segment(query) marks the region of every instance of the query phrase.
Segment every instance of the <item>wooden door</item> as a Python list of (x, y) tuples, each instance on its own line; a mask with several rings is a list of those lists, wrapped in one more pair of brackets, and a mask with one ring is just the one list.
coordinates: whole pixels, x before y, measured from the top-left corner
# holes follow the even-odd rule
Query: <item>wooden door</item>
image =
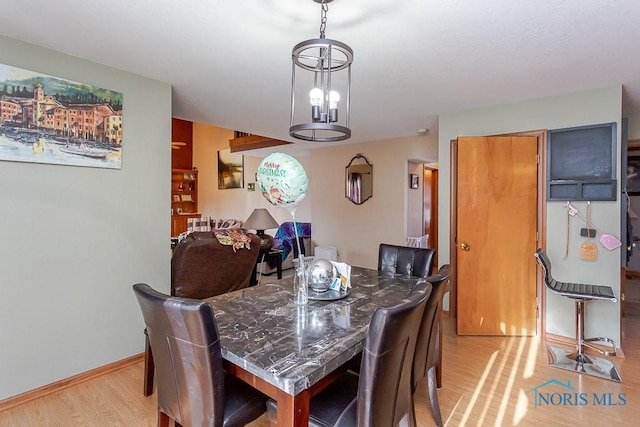
[(458, 139), (456, 176), (457, 200), (456, 254), (457, 260), (457, 333), (464, 335), (502, 335), (519, 336), (536, 334), (536, 264), (533, 258), (536, 246), (537, 172), (537, 137), (466, 137)]

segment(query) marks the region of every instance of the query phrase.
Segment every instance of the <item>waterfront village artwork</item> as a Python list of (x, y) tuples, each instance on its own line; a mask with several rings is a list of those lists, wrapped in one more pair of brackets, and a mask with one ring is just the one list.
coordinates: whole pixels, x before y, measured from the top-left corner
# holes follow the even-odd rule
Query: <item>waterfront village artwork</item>
[(0, 160), (121, 169), (122, 132), (122, 93), (6, 65), (0, 63)]

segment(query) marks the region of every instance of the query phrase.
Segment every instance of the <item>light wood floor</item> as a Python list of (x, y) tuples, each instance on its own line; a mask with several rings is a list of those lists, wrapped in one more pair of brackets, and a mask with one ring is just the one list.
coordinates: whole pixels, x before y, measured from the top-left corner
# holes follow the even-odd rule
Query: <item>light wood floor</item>
[[(447, 426), (580, 426), (640, 425), (640, 303), (636, 308), (628, 311), (623, 321), (623, 342), (626, 359), (611, 358), (623, 377), (623, 384), (549, 367), (545, 347), (538, 338), (470, 337), (455, 336), (453, 320), (445, 319), (443, 388), (438, 391), (443, 418)], [(0, 412), (0, 426), (156, 426), (156, 395), (146, 398), (142, 394), (142, 362), (117, 371), (11, 409)], [(556, 394), (555, 399), (564, 398), (568, 405), (541, 405), (534, 407), (534, 388), (552, 379), (565, 383), (571, 381), (572, 391), (556, 385), (546, 386), (543, 391)], [(417, 413), (419, 426), (433, 426), (424, 386), (417, 397), (418, 407)], [(626, 405), (594, 405), (593, 394), (602, 399), (603, 394), (609, 403), (622, 403), (621, 395)], [(265, 415), (251, 425), (255, 427), (268, 427), (268, 420)]]

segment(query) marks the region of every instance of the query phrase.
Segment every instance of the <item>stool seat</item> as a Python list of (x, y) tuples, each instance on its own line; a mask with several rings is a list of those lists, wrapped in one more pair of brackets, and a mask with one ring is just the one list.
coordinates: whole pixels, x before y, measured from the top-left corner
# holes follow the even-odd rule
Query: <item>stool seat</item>
[(577, 283), (559, 282), (552, 278), (548, 274), (545, 276), (550, 277), (549, 282), (545, 279), (545, 283), (549, 289), (556, 293), (573, 299), (592, 300), (608, 300), (615, 303), (617, 300), (614, 291), (610, 286), (594, 285)]

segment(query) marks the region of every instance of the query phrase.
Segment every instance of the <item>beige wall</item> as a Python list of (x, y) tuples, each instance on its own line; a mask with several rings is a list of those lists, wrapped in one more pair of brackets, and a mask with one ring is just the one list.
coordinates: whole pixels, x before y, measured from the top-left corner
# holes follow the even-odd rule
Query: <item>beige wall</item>
[[(378, 244), (382, 242), (402, 244), (406, 236), (408, 201), (408, 160), (437, 161), (437, 136), (429, 135), (358, 144), (338, 144), (323, 148), (315, 148), (307, 155), (295, 155), (305, 169), (309, 178), (309, 193), (294, 213), (296, 221), (312, 222), (312, 239), (314, 245), (333, 246), (338, 248), (339, 260), (361, 266), (376, 268)], [(279, 223), (292, 220), (290, 213), (286, 210), (272, 206), (258, 191), (248, 192), (245, 184), (254, 181), (257, 167), (262, 157), (244, 155), (245, 189), (217, 189), (217, 150), (228, 147), (228, 140), (234, 136), (232, 131), (194, 122), (194, 165), (199, 171), (199, 211), (205, 217), (246, 219), (254, 208), (267, 208)], [(356, 205), (345, 199), (345, 167), (356, 153), (363, 153), (374, 166), (373, 197), (361, 205)], [(281, 151), (286, 153), (286, 146)]]
[[(406, 236), (406, 229), (408, 186), (408, 160), (437, 161), (437, 136), (429, 135), (358, 144), (338, 144), (313, 149), (308, 156), (295, 155), (305, 168), (309, 178), (309, 191), (307, 197), (298, 207), (295, 214), (298, 221), (308, 221), (312, 223), (312, 238), (314, 245), (338, 247), (339, 260), (355, 265), (373, 268), (377, 268), (377, 254), (379, 242), (403, 244)], [(246, 219), (254, 208), (267, 208), (278, 222), (291, 221), (289, 211), (270, 205), (259, 192), (249, 192), (245, 189), (217, 190), (216, 154), (219, 149), (228, 147), (228, 139), (233, 135), (230, 131), (206, 125), (194, 123), (194, 165), (199, 169), (199, 205), (201, 213), (206, 216)], [(345, 167), (356, 153), (364, 154), (373, 165), (373, 197), (361, 205), (355, 205), (345, 198)], [(258, 164), (263, 158), (245, 155), (245, 180), (252, 183)]]
[[(533, 100), (525, 102), (441, 115), (439, 125), (440, 176), (439, 195), (439, 263), (449, 261), (450, 215), (450, 141), (460, 136), (488, 135), (542, 129), (554, 129), (608, 122), (618, 122), (618, 142), (620, 138), (620, 123), (622, 115), (622, 86), (615, 86), (602, 89)], [(563, 207), (563, 202), (547, 202), (547, 251), (554, 268), (554, 274), (558, 280), (564, 281), (602, 284), (612, 286), (619, 296), (620, 282), (620, 249), (609, 251), (599, 247), (598, 263), (582, 262), (574, 252), (567, 260), (563, 260), (566, 241), (562, 236), (566, 236), (566, 211)], [(593, 302), (589, 304), (586, 326), (587, 334), (593, 336), (608, 336), (620, 343), (620, 303)], [(546, 330), (551, 333), (571, 337), (575, 336), (574, 303), (567, 298), (547, 292)], [(620, 195), (616, 202), (594, 202), (592, 220), (602, 231), (620, 236)], [(570, 247), (577, 248), (582, 242), (579, 236), (580, 223), (573, 220)], [(585, 213), (586, 202), (577, 202), (575, 206)], [(617, 167), (618, 189), (621, 168)], [(620, 159), (620, 143), (617, 147), (617, 158)]]
[(135, 282), (147, 282), (159, 290), (168, 292), (170, 271), (170, 193), (171, 89), (169, 85), (0, 36), (0, 63), (122, 92), (124, 96), (122, 166), (120, 170), (0, 161), (0, 232), (4, 241), (0, 248), (0, 400), (64, 379), (142, 352), (144, 340), (142, 317), (132, 291)]
[[(395, 139), (357, 144), (340, 144), (312, 150), (311, 159), (310, 193), (312, 204), (313, 241), (318, 245), (338, 247), (338, 260), (354, 265), (371, 268), (377, 268), (378, 247), (380, 243), (403, 244), (406, 236), (407, 200), (408, 194), (408, 160), (435, 161), (437, 157), (437, 137), (433, 135)], [(345, 198), (345, 168), (353, 156), (359, 153), (363, 154), (373, 166), (373, 197), (361, 205), (356, 205)]]

